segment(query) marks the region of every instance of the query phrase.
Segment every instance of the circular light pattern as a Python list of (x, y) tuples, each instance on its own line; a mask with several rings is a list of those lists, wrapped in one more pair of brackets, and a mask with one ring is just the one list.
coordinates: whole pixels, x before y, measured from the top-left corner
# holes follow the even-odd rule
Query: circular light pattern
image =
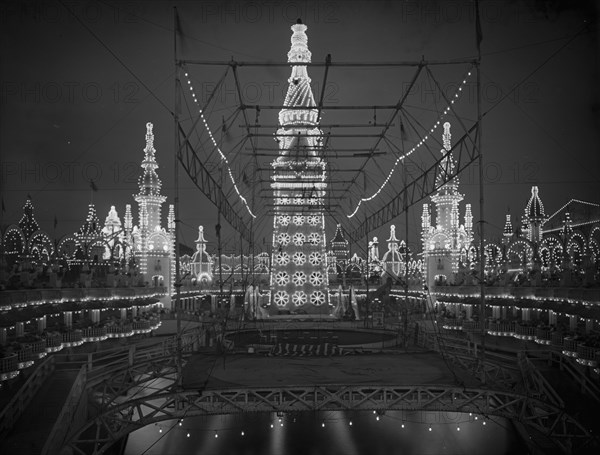
[(288, 254), (284, 252), (280, 252), (276, 255), (275, 259), (279, 265), (286, 265), (288, 264), (290, 259)]
[(309, 279), (311, 284), (315, 285), (313, 286), (318, 286), (322, 284), (323, 282), (323, 277), (321, 273), (322, 272), (312, 272)]
[(281, 215), (283, 216), (279, 216), (279, 224), (283, 226), (288, 226), (290, 222), (291, 218), (290, 216), (286, 215)]
[(307, 295), (302, 291), (296, 291), (292, 296), (292, 302), (297, 306), (304, 305), (307, 301)]
[(289, 244), (291, 238), (289, 234), (287, 233), (280, 233), (278, 236), (278, 241), (281, 245), (285, 246)]
[(289, 276), (287, 272), (281, 271), (276, 274), (275, 279), (276, 283), (279, 285), (286, 285), (289, 281)]
[(317, 252), (311, 252), (309, 256), (309, 262), (313, 265), (317, 265), (321, 263), (321, 254)]
[(314, 291), (311, 295), (310, 299), (312, 304), (316, 306), (324, 305), (325, 301), (325, 296), (323, 292), (319, 291)]
[(287, 292), (283, 291), (277, 291), (274, 296), (274, 300), (277, 306), (284, 306), (288, 303), (289, 299), (289, 296)]
[(293, 254), (292, 259), (295, 265), (303, 265), (306, 261), (306, 256), (304, 253), (300, 252), (297, 252)]
[(303, 245), (305, 241), (305, 237), (304, 234), (301, 233), (297, 233), (293, 235), (293, 243), (298, 246), (302, 246)]
[(321, 237), (318, 233), (314, 232), (308, 236), (308, 240), (311, 244), (316, 245), (318, 245), (321, 239)]
[[(297, 215), (293, 217), (293, 223), (298, 226), (302, 225), (304, 222), (304, 216), (298, 215)], [(300, 204), (302, 203), (300, 202), (299, 202)]]
[(319, 217), (315, 215), (312, 215), (307, 217), (307, 221), (311, 226), (315, 226), (317, 225), (319, 221)]
[(306, 274), (303, 272), (297, 271), (299, 272), (295, 272), (292, 276), (292, 280), (295, 285), (300, 286), (306, 283)]

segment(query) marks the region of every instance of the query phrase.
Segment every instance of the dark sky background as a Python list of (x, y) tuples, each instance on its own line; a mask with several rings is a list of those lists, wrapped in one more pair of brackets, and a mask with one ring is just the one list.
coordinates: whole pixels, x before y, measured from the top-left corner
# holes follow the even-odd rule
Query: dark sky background
[[(173, 38), (173, 5), (178, 7), (184, 34), (182, 56), (206, 60), (286, 61), (292, 25), (299, 16), (308, 26), (309, 47), (315, 61), (322, 62), (329, 53), (335, 61), (385, 61), (475, 57), (473, 5), (471, 1), (427, 2), (377, 1), (191, 2), (168, 1), (70, 2), (8, 1), (2, 3), (0, 147), (4, 227), (19, 220), (27, 193), (32, 196), (40, 226), (56, 237), (75, 232), (84, 220), (90, 200), (89, 178), (94, 178), (99, 191), (92, 195), (102, 221), (113, 204), (122, 218), (126, 202), (132, 204), (143, 154), (146, 121), (153, 121), (160, 177), (169, 203), (173, 201), (173, 163), (174, 129), (171, 114), (144, 86), (172, 110), (174, 89)], [(483, 111), (493, 108), (484, 119), (483, 145), (486, 176), (486, 238), (500, 235), (507, 209), (520, 218), (533, 185), (538, 185), (548, 215), (572, 198), (600, 203), (599, 105), (598, 37), (596, 2), (543, 1), (523, 0), (508, 2), (480, 1), (482, 32)], [(326, 104), (394, 104), (410, 75), (410, 71), (336, 69), (331, 72), (325, 98)], [(199, 223), (205, 225), (209, 241), (215, 238), (216, 209), (181, 171), (181, 241), (192, 247)], [(263, 68), (243, 73), (243, 91), (257, 103), (282, 104), (290, 68)], [(219, 77), (215, 68), (193, 67), (188, 73), (202, 98)], [(231, 84), (213, 109), (209, 122), (215, 132), (236, 101)], [(475, 169), (462, 175), (460, 188), (478, 220), (478, 188)], [(358, 194), (369, 195), (384, 179), (375, 166), (363, 193), (362, 182), (341, 205), (342, 212), (351, 213)], [(418, 112), (433, 108), (424, 81), (406, 101)], [(443, 85), (460, 82), (465, 66), (437, 73)], [(410, 211), (410, 244), (416, 240), (422, 205)], [(239, 177), (248, 164), (248, 157), (229, 155), (234, 175)], [(361, 217), (389, 201), (389, 193), (362, 207)], [(225, 250), (236, 248), (238, 236), (225, 224)], [(463, 106), (465, 119), (474, 119), (475, 99), (468, 97)], [(262, 221), (257, 236), (270, 239), (270, 221)], [(539, 66), (538, 70), (497, 106), (498, 100)], [(328, 122), (347, 120), (342, 114), (324, 111)], [(315, 85), (322, 82), (321, 68), (309, 71)], [(261, 122), (274, 124), (277, 113), (264, 113)], [(338, 157), (336, 167), (358, 167)], [(387, 238), (388, 226), (371, 235)], [(330, 239), (336, 224), (327, 220), (327, 230)], [(404, 216), (394, 222), (403, 233)], [(377, 121), (385, 121), (387, 113), (379, 112)], [(379, 164), (390, 169), (385, 156)], [(363, 122), (371, 120), (372, 113), (364, 114)], [(67, 7), (86, 25), (73, 18)], [(426, 124), (432, 117), (420, 117)]]

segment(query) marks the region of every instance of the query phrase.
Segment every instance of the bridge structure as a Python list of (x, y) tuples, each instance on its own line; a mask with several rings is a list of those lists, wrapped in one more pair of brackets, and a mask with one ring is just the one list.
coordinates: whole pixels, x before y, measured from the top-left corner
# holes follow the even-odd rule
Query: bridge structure
[[(600, 446), (598, 439), (587, 426), (565, 411), (564, 403), (523, 352), (514, 357), (497, 354), (488, 355), (482, 365), (469, 341), (437, 336), (431, 332), (422, 332), (416, 337), (418, 344), (430, 350), (436, 350), (455, 366), (462, 369), (471, 380), (432, 384), (396, 384), (392, 382), (364, 384), (341, 383), (313, 384), (299, 382), (284, 386), (238, 386), (184, 387), (177, 379), (177, 341), (175, 337), (155, 344), (139, 347), (134, 345), (103, 353), (86, 354), (77, 379), (43, 450), (42, 454), (103, 454), (128, 434), (150, 424), (168, 420), (175, 421), (189, 417), (253, 412), (354, 411), (422, 411), (475, 413), (489, 417), (496, 416), (511, 420), (523, 434), (528, 434), (533, 453), (594, 453)], [(190, 362), (194, 352), (203, 347), (205, 332), (199, 328), (182, 335), (183, 362)], [(397, 362), (402, 363), (402, 355), (396, 355)], [(486, 378), (477, 382), (478, 377)]]

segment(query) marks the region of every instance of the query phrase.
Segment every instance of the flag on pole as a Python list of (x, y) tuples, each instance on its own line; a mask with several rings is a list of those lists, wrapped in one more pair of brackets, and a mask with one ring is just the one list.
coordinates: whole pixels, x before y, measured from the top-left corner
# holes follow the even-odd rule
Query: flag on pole
[(401, 118), (400, 123), (400, 136), (402, 141), (408, 140), (407, 139), (407, 133), (403, 122)]
[(177, 7), (174, 7), (175, 23), (175, 29), (176, 33), (181, 34), (182, 34), (182, 32), (180, 20), (178, 12), (176, 8)]
[(476, 31), (477, 47), (479, 53), (480, 46), (482, 41), (482, 33), (480, 20), (479, 7), (479, 1), (475, 0), (475, 13), (476, 27)]
[(91, 187), (92, 191), (97, 192), (98, 190), (98, 188), (93, 180), (90, 180), (90, 189)]

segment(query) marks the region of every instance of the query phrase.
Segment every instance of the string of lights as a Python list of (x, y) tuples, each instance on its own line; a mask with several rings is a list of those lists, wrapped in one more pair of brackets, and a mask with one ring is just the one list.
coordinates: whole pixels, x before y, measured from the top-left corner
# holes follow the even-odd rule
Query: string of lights
[[(399, 429), (406, 429), (411, 425), (427, 425), (427, 432), (432, 432), (436, 427), (440, 428), (455, 425), (457, 431), (461, 431), (461, 426), (470, 423), (480, 422), (483, 427), (489, 422), (500, 424), (483, 413), (479, 414), (456, 412), (456, 418), (450, 418), (446, 421), (438, 421), (432, 422), (428, 415), (436, 413), (429, 411), (409, 413), (418, 415), (412, 418), (402, 411), (372, 410), (376, 422), (381, 422), (385, 419), (400, 421)], [(147, 450), (152, 447), (173, 430), (179, 429), (187, 438), (191, 438), (193, 433), (212, 434), (216, 440), (225, 433), (236, 433), (243, 438), (251, 435), (247, 428), (239, 425), (230, 425), (208, 428), (199, 428), (195, 418), (186, 419), (182, 418), (174, 422), (165, 424), (158, 423), (154, 424), (160, 436)], [(368, 411), (352, 412), (353, 416), (338, 418), (330, 415), (319, 420), (318, 426), (325, 431), (331, 424), (341, 423), (346, 424), (350, 427), (357, 427), (356, 417), (366, 418)], [(291, 415), (286, 415), (282, 413), (278, 413), (270, 419), (267, 428), (272, 430), (296, 423), (296, 418)], [(397, 416), (398, 412), (402, 415)], [(192, 423), (188, 424), (191, 419)]]
[(468, 72), (455, 92), (450, 102), (441, 114), (438, 116), (437, 120), (429, 130), (429, 133), (424, 136), (420, 141), (407, 152), (397, 157), (387, 176), (379, 188), (370, 196), (361, 198), (357, 204), (354, 210), (350, 215), (346, 215), (348, 219), (355, 216), (363, 202), (368, 202), (377, 197), (386, 186), (394, 173), (399, 163), (411, 155), (422, 146), (437, 129), (441, 124), (442, 119), (449, 113), (452, 104), (459, 99), (459, 94), (462, 90), (471, 74), (471, 68), (469, 68)]
[(252, 218), (257, 218), (250, 207), (245, 197), (241, 193), (237, 185), (231, 169), (229, 161), (226, 156), (222, 151), (217, 142), (207, 122), (202, 109), (200, 106), (191, 81), (188, 72), (184, 72), (186, 79), (187, 77), (187, 82), (194, 101), (198, 107), (200, 116), (206, 130), (215, 148), (218, 152), (227, 169), (227, 173), (235, 191)]

